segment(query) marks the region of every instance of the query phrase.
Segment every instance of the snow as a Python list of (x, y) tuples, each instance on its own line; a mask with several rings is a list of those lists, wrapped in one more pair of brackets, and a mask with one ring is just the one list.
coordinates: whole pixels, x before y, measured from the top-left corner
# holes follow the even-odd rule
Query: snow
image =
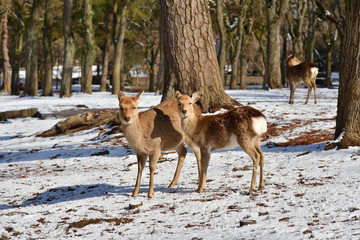
[[(325, 131), (334, 132), (337, 103), (337, 89), (318, 88), (318, 104), (314, 106), (312, 96), (308, 104), (304, 105), (307, 89), (296, 89), (294, 105), (288, 105), (289, 89), (264, 91), (259, 89), (243, 90), (227, 90), (228, 94), (243, 104), (248, 104), (262, 111), (267, 118), (268, 126), (275, 124), (279, 127), (299, 123), (294, 128), (287, 128), (278, 136), (271, 136), (262, 142), (262, 149), (265, 155), (265, 189), (250, 196), (246, 194), (249, 190), (252, 171), (246, 170), (251, 164), (250, 157), (239, 148), (228, 151), (221, 150), (212, 153), (208, 173), (207, 187), (203, 193), (197, 193), (197, 169), (195, 155), (190, 148), (176, 188), (168, 188), (176, 168), (177, 158), (175, 151), (167, 152), (156, 167), (154, 197), (148, 200), (149, 169), (145, 169), (142, 175), (142, 183), (138, 198), (131, 198), (137, 172), (136, 157), (121, 134), (107, 136), (98, 128), (58, 137), (40, 138), (34, 135), (49, 129), (61, 119), (49, 118), (42, 120), (34, 118), (10, 119), (0, 124), (0, 238), (19, 239), (225, 239), (307, 239), (311, 237), (317, 239), (359, 239), (360, 235), (360, 188), (360, 150), (358, 146), (342, 150), (324, 150), (326, 142), (304, 145), (278, 147), (275, 143), (285, 142), (305, 134), (313, 134)], [(118, 107), (117, 95), (95, 92), (91, 95), (75, 92), (71, 98), (47, 97), (23, 97), (0, 95), (0, 111), (37, 107), (42, 114), (77, 108), (80, 103), (92, 109), (112, 109)], [(144, 110), (159, 103), (162, 96), (151, 93), (143, 93), (139, 108)], [(73, 227), (75, 223), (85, 219), (100, 220), (79, 228)], [(255, 220), (257, 224), (240, 227), (241, 220)], [(129, 204), (144, 204), (136, 209), (129, 209)], [(97, 156), (92, 154), (108, 150), (110, 154)]]

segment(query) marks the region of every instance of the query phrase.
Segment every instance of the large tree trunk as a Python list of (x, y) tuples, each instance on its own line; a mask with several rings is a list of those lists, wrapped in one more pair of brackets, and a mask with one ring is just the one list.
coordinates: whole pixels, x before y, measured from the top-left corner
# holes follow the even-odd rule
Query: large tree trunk
[(349, 146), (360, 146), (360, 68), (360, 2), (356, 0), (346, 1), (346, 10), (347, 14), (344, 27), (344, 37), (342, 45), (342, 54), (341, 56), (339, 96), (338, 100), (335, 138), (338, 138), (342, 133), (343, 135), (339, 144), (339, 148), (346, 148)]
[(212, 112), (217, 110), (222, 107), (231, 107), (231, 99), (224, 91), (223, 83), (221, 79), (215, 48), (208, 5), (206, 0), (193, 1), (187, 0), (186, 1), (178, 0), (173, 1), (167, 0), (161, 0), (162, 26), (164, 45), (165, 66), (164, 67), (164, 92), (162, 101), (175, 96), (175, 90), (191, 95), (194, 91), (200, 91), (202, 95), (200, 102), (203, 112)]
[(3, 19), (3, 23), (2, 42), (2, 48), (3, 62), (2, 66), (3, 66), (4, 77), (3, 78), (3, 87), (2, 91), (10, 94), (11, 92), (11, 85), (10, 81), (11, 71), (11, 66), (8, 52), (9, 52), (7, 45), (8, 43), (8, 36), (7, 17), (7, 12), (5, 11)]
[(281, 59), (280, 61), (281, 52), (280, 45), (281, 47), (280, 40), (280, 28), (284, 20), (286, 9), (287, 11), (289, 0), (284, 0), (280, 3), (281, 5), (279, 13), (276, 8), (278, 4), (276, 2), (278, 1), (267, 1), (267, 20), (268, 18), (267, 27), (267, 43), (266, 66), (266, 71), (265, 75), (266, 81), (268, 85), (267, 87), (274, 88), (282, 88), (283, 86), (281, 79), (281, 69), (280, 65)]
[(42, 13), (41, 9), (42, 3), (43, 5), (44, 0), (34, 0), (30, 16), (26, 23), (25, 41), (26, 43), (26, 64), (25, 62), (26, 70), (26, 76), (25, 87), (23, 95), (38, 96), (38, 45), (37, 26)]
[(84, 15), (83, 20), (85, 31), (85, 42), (86, 44), (85, 49), (85, 53), (83, 65), (82, 78), (82, 89), (84, 93), (92, 94), (92, 80), (93, 79), (92, 72), (92, 66), (94, 63), (97, 53), (97, 45), (95, 40), (93, 27), (92, 20), (93, 13), (91, 12), (93, 11), (92, 6), (92, 0), (84, 0)]
[(72, 30), (72, 16), (73, 0), (64, 0), (63, 26), (64, 38), (64, 62), (63, 66), (61, 86), (60, 93), (60, 97), (72, 97), (71, 89), (72, 75), (74, 58), (75, 50), (74, 40)]
[(123, 44), (125, 35), (126, 25), (126, 16), (128, 0), (123, 0), (122, 3), (120, 16), (117, 17), (119, 22), (119, 27), (115, 48), (114, 62), (112, 80), (112, 94), (117, 94), (120, 90), (124, 91), (124, 81), (120, 81), (122, 80), (121, 75), (121, 69), (122, 63), (121, 63), (123, 55)]
[(47, 0), (46, 2), (45, 13), (44, 23), (43, 34), (43, 43), (45, 56), (44, 71), (43, 96), (52, 96), (53, 94), (53, 64), (54, 60), (53, 59), (52, 38), (53, 13), (55, 0), (53, 0)]
[(223, 6), (224, 4), (223, 0), (217, 0), (217, 22), (219, 30), (219, 38), (220, 44), (218, 56), (218, 62), (219, 66), (220, 76), (223, 82), (225, 83), (225, 72), (226, 56), (227, 52), (226, 51), (226, 37), (225, 30), (224, 17)]

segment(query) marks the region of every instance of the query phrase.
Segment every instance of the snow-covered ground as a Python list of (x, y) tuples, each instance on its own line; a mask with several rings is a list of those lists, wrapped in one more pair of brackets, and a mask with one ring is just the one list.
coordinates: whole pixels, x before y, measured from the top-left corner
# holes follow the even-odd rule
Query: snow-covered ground
[[(177, 187), (168, 188), (176, 168), (176, 154), (173, 150), (165, 154), (163, 159), (158, 163), (155, 178), (155, 192), (153, 198), (147, 199), (149, 169), (144, 169), (140, 193), (136, 199), (131, 197), (137, 172), (136, 157), (121, 134), (106, 136), (102, 127), (59, 137), (41, 138), (34, 136), (50, 128), (61, 119), (49, 118), (45, 120), (34, 118), (12, 119), (0, 123), (0, 239), (235, 239), (345, 239), (360, 239), (360, 148), (355, 146), (344, 150), (323, 150), (327, 142), (318, 142), (307, 145), (286, 144), (295, 140), (307, 143), (307, 139), (319, 136), (331, 138), (334, 132), (337, 101), (337, 89), (318, 89), (318, 104), (314, 106), (312, 97), (308, 105), (304, 105), (307, 89), (296, 89), (295, 105), (288, 105), (289, 89), (265, 91), (259, 89), (226, 91), (229, 95), (243, 104), (249, 104), (265, 113), (270, 130), (262, 143), (262, 148), (265, 154), (265, 189), (250, 196), (246, 194), (249, 189), (252, 171), (248, 170), (252, 160), (239, 148), (228, 151), (217, 151), (212, 154), (208, 171), (207, 187), (203, 193), (197, 193), (197, 170), (195, 157), (190, 148)], [(85, 105), (91, 109), (118, 108), (117, 95), (95, 92), (91, 95), (74, 93), (72, 98), (44, 97), (21, 97), (0, 95), (0, 111), (37, 107), (42, 114), (69, 109), (76, 109), (78, 105)], [(162, 96), (151, 93), (144, 93), (139, 107), (144, 110), (159, 103)], [(255, 220), (256, 224), (239, 227), (242, 220)], [(143, 203), (139, 208), (129, 209), (129, 204)], [(105, 150), (109, 153), (101, 155)]]

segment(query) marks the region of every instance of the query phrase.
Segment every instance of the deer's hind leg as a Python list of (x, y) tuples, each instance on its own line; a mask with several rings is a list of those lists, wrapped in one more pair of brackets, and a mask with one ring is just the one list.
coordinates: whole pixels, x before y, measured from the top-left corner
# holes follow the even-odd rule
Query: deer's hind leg
[(255, 139), (248, 137), (243, 137), (245, 138), (238, 137), (238, 142), (240, 146), (251, 158), (253, 162), (253, 169), (251, 183), (250, 187), (249, 194), (252, 194), (256, 187), (256, 179), (258, 172), (259, 166), (261, 159), (261, 155), (262, 151), (260, 154), (255, 144)]
[(260, 137), (257, 137), (255, 140), (255, 147), (257, 151), (260, 156), (260, 177), (259, 190), (262, 190), (264, 187), (264, 169), (265, 161), (264, 157), (265, 157), (261, 149), (260, 145), (260, 141), (261, 141)]

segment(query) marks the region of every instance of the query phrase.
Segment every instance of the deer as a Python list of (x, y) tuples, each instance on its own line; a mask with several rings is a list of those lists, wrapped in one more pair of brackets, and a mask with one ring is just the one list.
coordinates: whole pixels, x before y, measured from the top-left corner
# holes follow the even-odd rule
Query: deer
[[(177, 184), (187, 151), (185, 147), (185, 135), (181, 127), (181, 119), (177, 111), (177, 102), (176, 98), (171, 98), (166, 100), (154, 107), (145, 111), (139, 112), (137, 108), (141, 97), (144, 91), (140, 91), (136, 96), (128, 97), (121, 91), (118, 92), (119, 108), (119, 116), (122, 130), (126, 139), (137, 156), (138, 170), (135, 187), (132, 196), (137, 198), (139, 191), (142, 172), (146, 164), (147, 158), (149, 158), (150, 182), (147, 196), (151, 198), (154, 192), (153, 188), (154, 182), (154, 172), (162, 151), (175, 149), (178, 155), (178, 162), (174, 177), (169, 187), (173, 187)], [(196, 112), (201, 115), (201, 109), (198, 105)], [(198, 170), (200, 173), (199, 161), (198, 159)]]
[(288, 56), (286, 62), (287, 66), (286, 73), (286, 79), (290, 86), (290, 97), (289, 104), (294, 104), (294, 96), (296, 87), (303, 82), (307, 86), (308, 90), (307, 98), (304, 104), (308, 104), (309, 99), (313, 87), (314, 91), (314, 104), (317, 104), (316, 81), (316, 77), (318, 73), (318, 69), (317, 65), (311, 62), (302, 62), (293, 54)]
[(198, 187), (198, 192), (202, 193), (206, 186), (206, 182), (207, 170), (212, 151), (217, 150), (228, 150), (233, 149), (239, 146), (249, 155), (253, 163), (253, 169), (249, 194), (252, 194), (256, 187), (256, 180), (260, 164), (260, 179), (259, 190), (264, 189), (264, 155), (260, 147), (261, 137), (267, 130), (267, 124), (266, 117), (258, 110), (249, 106), (244, 106), (235, 108), (226, 112), (213, 115), (197, 115), (194, 107), (201, 96), (200, 92), (193, 93), (192, 96), (182, 94), (176, 90), (176, 95), (178, 102), (178, 109), (181, 119), (181, 126), (186, 135), (190, 140), (189, 146), (200, 159), (200, 181)]

